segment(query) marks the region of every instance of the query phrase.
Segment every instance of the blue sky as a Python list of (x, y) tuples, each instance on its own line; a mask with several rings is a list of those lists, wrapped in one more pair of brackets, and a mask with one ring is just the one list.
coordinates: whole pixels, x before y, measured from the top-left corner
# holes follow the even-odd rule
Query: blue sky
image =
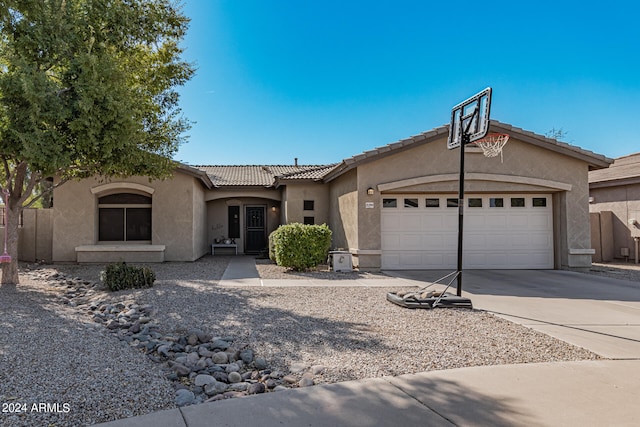
[(183, 114), (195, 123), (175, 158), (189, 164), (292, 164), (295, 156), (301, 164), (328, 164), (448, 123), (453, 106), (488, 86), (493, 88), (491, 118), (541, 134), (560, 128), (566, 133), (564, 141), (613, 158), (640, 151), (640, 27), (637, 23), (640, 4), (629, 0), (594, 3), (571, 1), (446, 1), (250, 0), (184, 0), (183, 11), (191, 20), (190, 30), (184, 41), (185, 59), (196, 64), (197, 74), (180, 91)]

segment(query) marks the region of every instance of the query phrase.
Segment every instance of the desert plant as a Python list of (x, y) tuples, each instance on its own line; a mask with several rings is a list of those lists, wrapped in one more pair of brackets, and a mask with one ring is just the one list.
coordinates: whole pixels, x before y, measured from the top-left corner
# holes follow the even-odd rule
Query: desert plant
[(143, 266), (134, 266), (128, 265), (124, 262), (109, 264), (101, 274), (101, 279), (110, 291), (116, 291), (126, 289), (137, 288), (152, 287), (155, 280), (155, 273), (149, 267)]
[(278, 265), (291, 268), (298, 271), (315, 267), (325, 261), (331, 244), (332, 233), (326, 224), (320, 225), (306, 225), (298, 223), (295, 223), (281, 226), (270, 235), (270, 247), (272, 246), (273, 257)]

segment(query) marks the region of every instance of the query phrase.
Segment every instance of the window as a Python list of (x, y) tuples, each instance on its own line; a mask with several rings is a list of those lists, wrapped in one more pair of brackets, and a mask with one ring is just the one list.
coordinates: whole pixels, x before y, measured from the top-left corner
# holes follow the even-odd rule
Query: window
[(303, 224), (308, 225), (314, 225), (315, 223), (315, 218), (312, 216), (305, 216), (303, 219)]
[(511, 207), (525, 207), (525, 199), (523, 198), (511, 198)]
[(151, 241), (151, 235), (152, 214), (151, 209), (151, 197), (137, 194), (123, 193), (119, 193), (102, 197), (98, 199), (98, 223), (99, 228), (98, 233), (98, 241)]
[(404, 207), (407, 208), (418, 208), (418, 199), (416, 198), (405, 198), (404, 201)]
[(482, 207), (482, 198), (469, 198), (468, 201), (468, 206), (472, 208), (477, 208)]
[(306, 210), (314, 210), (314, 200), (304, 200), (303, 205), (303, 209)]
[(435, 208), (439, 207), (439, 199), (435, 198), (427, 198), (426, 201), (426, 207), (429, 208)]
[(489, 206), (493, 208), (494, 207), (504, 207), (504, 199), (502, 198), (490, 198), (489, 200), (490, 204)]
[(458, 207), (459, 200), (456, 198), (447, 198), (447, 207)]
[(539, 198), (534, 197), (532, 200), (532, 206), (535, 207), (546, 207), (547, 205), (547, 200), (545, 197)]
[(228, 206), (228, 238), (240, 238), (240, 206)]
[(385, 198), (383, 200), (383, 208), (396, 208), (397, 206), (397, 199)]

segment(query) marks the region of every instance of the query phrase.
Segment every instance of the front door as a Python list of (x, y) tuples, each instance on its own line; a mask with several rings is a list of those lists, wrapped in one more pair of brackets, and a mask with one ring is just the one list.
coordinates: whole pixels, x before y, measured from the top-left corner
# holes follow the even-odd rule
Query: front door
[(246, 229), (246, 234), (245, 253), (258, 253), (267, 248), (265, 212), (265, 206), (247, 206), (245, 211), (246, 215), (245, 219)]

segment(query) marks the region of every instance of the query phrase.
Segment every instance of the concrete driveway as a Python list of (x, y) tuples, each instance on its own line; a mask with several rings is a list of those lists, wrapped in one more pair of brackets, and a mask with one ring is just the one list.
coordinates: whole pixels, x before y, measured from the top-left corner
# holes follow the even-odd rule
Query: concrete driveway
[[(463, 275), (463, 295), (471, 298), (474, 308), (486, 310), (515, 322), (592, 351), (608, 359), (640, 359), (640, 283), (569, 271), (549, 270), (464, 270)], [(427, 271), (393, 271), (387, 273), (396, 277), (427, 282), (433, 281), (451, 272), (431, 270)], [(456, 293), (454, 281), (452, 292)]]

